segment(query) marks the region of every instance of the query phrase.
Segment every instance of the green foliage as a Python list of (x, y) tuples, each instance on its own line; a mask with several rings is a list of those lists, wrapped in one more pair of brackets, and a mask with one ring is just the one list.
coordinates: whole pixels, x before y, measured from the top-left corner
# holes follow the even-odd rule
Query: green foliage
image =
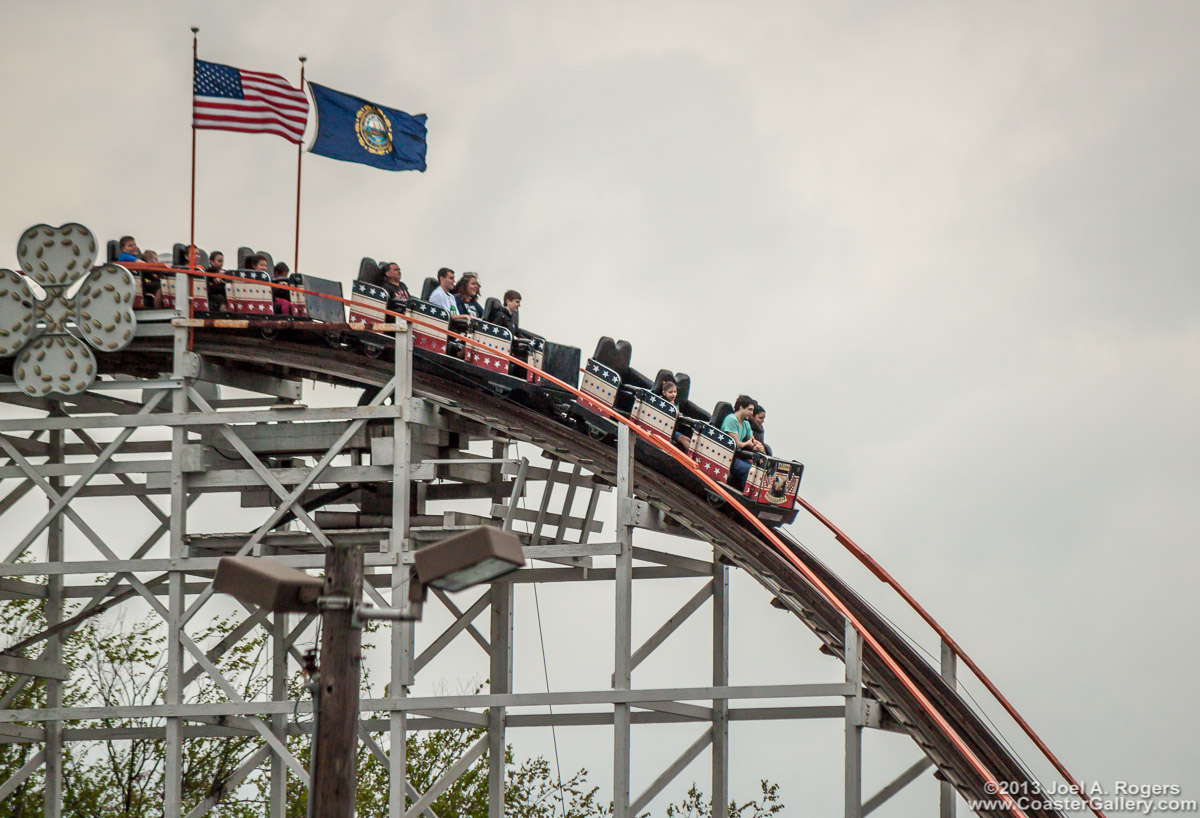
[[(762, 818), (780, 813), (784, 810), (779, 793), (779, 785), (762, 779), (760, 798), (741, 804), (731, 800), (728, 810), (729, 818)], [(710, 818), (712, 811), (711, 800), (705, 798), (694, 783), (680, 804), (671, 804), (666, 808), (665, 815), (669, 818)]]
[[(15, 643), (43, 627), (42, 606), (33, 600), (17, 600), (5, 603), (0, 621), (0, 632), (6, 644)], [(0, 805), (0, 818), (21, 818), (42, 814), (43, 772), (39, 769), (28, 777)], [(41, 684), (29, 684), (18, 686), (17, 677), (3, 673), (0, 677), (0, 703), (11, 697), (3, 706), (7, 709), (30, 709), (44, 707), (46, 702), (45, 686)], [(6, 781), (14, 773), (22, 768), (38, 751), (38, 745), (23, 743), (0, 744), (0, 782)]]
[[(77, 721), (67, 726), (92, 730), (96, 740), (67, 743), (64, 753), (63, 812), (79, 818), (147, 818), (161, 816), (165, 776), (164, 719), (112, 719)], [(132, 623), (117, 619), (104, 626), (89, 619), (63, 639), (62, 660), (72, 668), (72, 680), (61, 687), (64, 705), (121, 707), (164, 703), (166, 691), (166, 648), (163, 622), (154, 616)], [(205, 723), (190, 722), (183, 746), (182, 792), (185, 812), (207, 798), (213, 805), (209, 815), (225, 818), (247, 818), (266, 815), (271, 786), (268, 765), (262, 765), (234, 787), (229, 784), (231, 776), (261, 745), (261, 739), (252, 729), (235, 736), (205, 736)], [(505, 754), (505, 814), (514, 818), (604, 818), (612, 815), (612, 804), (598, 799), (598, 788), (589, 784), (587, 771), (581, 768), (560, 783), (544, 756), (516, 761), (509, 746)], [(270, 686), (269, 641), (261, 630), (237, 638), (235, 620), (222, 618), (195, 637), (242, 698), (255, 699)], [(415, 792), (426, 792), (486, 734), (479, 729), (424, 731), (408, 735), (405, 750), (407, 776)], [(371, 742), (359, 742), (356, 815), (365, 818), (386, 818), (389, 786), (386, 734), (375, 734)], [(485, 752), (436, 798), (430, 808), (435, 815), (487, 818), (488, 756)], [(0, 602), (0, 645), (13, 644), (44, 628), (44, 603), (35, 599)], [(42, 814), (44, 775), (39, 767), (0, 804), (0, 818), (23, 818)], [(1, 675), (0, 700), (4, 709), (32, 709), (46, 706), (46, 681)], [(761, 797), (743, 804), (730, 803), (731, 818), (763, 818), (782, 812), (777, 785), (763, 781)], [(6, 781), (41, 749), (34, 743), (0, 744), (0, 782)], [(694, 784), (681, 802), (666, 807), (667, 818), (709, 818), (712, 806)], [(229, 698), (210, 676), (202, 673), (186, 688), (191, 702), (222, 702)], [(287, 817), (306, 818), (307, 790), (294, 774), (287, 777)], [(309, 768), (311, 736), (293, 730), (284, 742), (301, 766)], [(304, 699), (303, 680), (298, 674), (287, 681), (288, 698)], [(144, 735), (132, 739), (105, 734), (127, 727), (144, 729)]]
[[(96, 719), (68, 723), (67, 727), (93, 730), (98, 737), (93, 741), (66, 743), (63, 762), (63, 814), (88, 818), (159, 816), (162, 810), (165, 750), (161, 719)], [(117, 707), (161, 704), (165, 701), (166, 675), (165, 637), (160, 619), (153, 617), (130, 624), (119, 618), (105, 627), (89, 619), (63, 639), (63, 659), (72, 671), (71, 681), (63, 685), (63, 705)], [(187, 810), (216, 790), (234, 769), (259, 746), (257, 736), (190, 738), (183, 743), (182, 789)], [(253, 697), (270, 679), (264, 671), (265, 640), (238, 641), (215, 661), (229, 679), (241, 679), (239, 693), (244, 697)], [(0, 605), (0, 631), (4, 644), (12, 644), (44, 628), (43, 601), (17, 600)], [(39, 769), (0, 805), (0, 818), (42, 814), (44, 778)], [(46, 706), (46, 681), (0, 675), (0, 697), (14, 696), (5, 709)], [(31, 744), (4, 744), (0, 746), (0, 782), (17, 772), (39, 747)], [(207, 675), (188, 688), (193, 701), (223, 701), (227, 698)], [(218, 642), (234, 629), (230, 621), (214, 621), (196, 640), (201, 644)], [(210, 815), (246, 817), (258, 813), (242, 810), (232, 792)], [(148, 735), (132, 740), (115, 737), (117, 728), (143, 728)]]

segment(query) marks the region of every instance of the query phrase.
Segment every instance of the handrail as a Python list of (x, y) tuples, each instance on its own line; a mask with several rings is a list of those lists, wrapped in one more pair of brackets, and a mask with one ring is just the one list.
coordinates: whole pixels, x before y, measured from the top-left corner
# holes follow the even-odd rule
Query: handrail
[[(624, 425), (645, 442), (670, 456), (723, 499), (771, 544), (854, 628), (972, 767), (985, 781), (985, 787), (995, 795), (1016, 818), (1027, 818), (996, 777), (971, 750), (942, 714), (850, 610), (782, 540), (734, 497), (725, 485), (717, 482), (671, 443), (659, 440), (610, 407), (588, 403), (613, 421)], [(880, 580), (889, 585), (932, 627), (958, 657), (962, 659), (1056, 769), (1083, 798), (1097, 818), (1106, 818), (1105, 814), (1025, 720), (977, 665), (919, 603), (867, 553), (803, 498), (796, 496), (802, 507), (834, 534), (835, 538)], [(467, 344), (489, 350), (490, 354), (537, 373), (544, 379), (580, 398), (587, 397), (579, 389), (509, 354), (498, 352), (475, 340), (410, 315), (376, 307), (381, 312), (409, 323), (434, 329)], [(238, 280), (236, 275), (193, 271), (145, 262), (131, 264), (130, 269), (153, 269), (185, 275), (196, 275), (227, 280)], [(332, 300), (348, 305), (357, 304), (351, 300), (282, 283), (271, 283), (272, 288)]]
[(1079, 795), (1084, 797), (1093, 813), (1099, 816), (1103, 815), (1082, 784), (1076, 781), (1063, 764), (981, 668), (950, 635), (904, 587), (870, 555), (807, 501), (798, 496), (797, 500), (807, 511), (833, 534), (838, 542), (883, 583), (889, 586), (930, 626), (956, 657), (962, 660), (1009, 715)]

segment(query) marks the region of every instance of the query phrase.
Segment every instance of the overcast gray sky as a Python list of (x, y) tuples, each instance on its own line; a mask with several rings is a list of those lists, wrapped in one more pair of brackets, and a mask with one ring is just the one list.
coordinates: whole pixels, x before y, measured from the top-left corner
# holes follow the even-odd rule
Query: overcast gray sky
[[(133, 232), (146, 248), (187, 240), (191, 24), (201, 26), (201, 58), (295, 77), (306, 53), (309, 79), (429, 118), (428, 173), (393, 173), (306, 156), (300, 270), (350, 282), (362, 254), (398, 260), (411, 284), (444, 265), (479, 272), (487, 296), (513, 286), (524, 291), (523, 324), (588, 350), (602, 333), (630, 339), (637, 368), (688, 370), (701, 404), (749, 391), (767, 406), (769, 442), (808, 465), (802, 492), (893, 571), (972, 653), (1074, 772), (1088, 780), (1175, 783), (1200, 798), (1196, 637), (1197, 523), (1200, 379), (1198, 281), (1200, 6), (1191, 2), (791, 3), (256, 3), (6, 3), (0, 6), (0, 101), (8, 116), (0, 141), (0, 265), (12, 266), (19, 232), (35, 222), (83, 221), (103, 239)], [(228, 251), (250, 244), (291, 262), (296, 150), (278, 137), (200, 133), (197, 242)], [(742, 794), (762, 774), (786, 781), (790, 804), (837, 804), (807, 797), (794, 760), (837, 737), (806, 727), (756, 732), (737, 771)], [(734, 630), (747, 657), (773, 654), (767, 615)], [(579, 742), (563, 765), (605, 770), (609, 755)], [(842, 566), (836, 543), (807, 524), (796, 531), (821, 556)], [(887, 598), (866, 575), (847, 568), (881, 603)], [(763, 593), (746, 591), (747, 606), (763, 606)]]

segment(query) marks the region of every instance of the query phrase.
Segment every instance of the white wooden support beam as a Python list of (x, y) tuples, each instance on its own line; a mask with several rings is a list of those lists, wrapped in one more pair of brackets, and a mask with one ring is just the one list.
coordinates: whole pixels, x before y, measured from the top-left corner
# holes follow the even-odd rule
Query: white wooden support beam
[(863, 804), (862, 814), (864, 818), (909, 784), (916, 780), (928, 769), (933, 766), (933, 762), (926, 757), (922, 757), (888, 784), (883, 787)]
[(844, 812), (845, 818), (862, 818), (862, 739), (864, 716), (864, 703), (862, 695), (862, 637), (847, 618), (844, 633), (845, 647), (844, 656), (847, 691), (845, 703), (845, 739)]
[(483, 594), (463, 613), (458, 615), (453, 623), (428, 646), (415, 660), (414, 673), (418, 673), (450, 643), (454, 638), (467, 629), (491, 602), (492, 595), (489, 590)]
[(648, 805), (652, 799), (656, 796), (688, 766), (712, 741), (712, 734), (710, 730), (705, 730), (693, 743), (654, 780), (629, 806), (630, 815), (639, 815)]
[(630, 662), (630, 670), (635, 669), (713, 595), (713, 582), (707, 583), (686, 602), (632, 654)]
[[(712, 682), (715, 687), (723, 687), (729, 684), (729, 568), (717, 558), (717, 554), (714, 549), (712, 565), (712, 596), (713, 600), (712, 643)], [(728, 818), (729, 792), (729, 723), (731, 716), (728, 699), (713, 699), (712, 704), (712, 770), (711, 779), (712, 801), (712, 818)]]
[(0, 673), (20, 674), (39, 678), (66, 681), (70, 680), (70, 668), (65, 664), (59, 661), (36, 659), (31, 659), (5, 654), (0, 654)]
[(45, 750), (40, 750), (32, 756), (4, 782), (0, 786), (0, 802), (4, 801), (36, 770), (42, 766), (45, 758)]
[(473, 744), (460, 759), (445, 772), (425, 793), (421, 795), (404, 815), (404, 818), (416, 818), (423, 812), (456, 780), (487, 750), (488, 736), (485, 735)]
[[(952, 689), (957, 689), (956, 675), (957, 669), (957, 657), (952, 647), (942, 640), (940, 654), (940, 669), (942, 677)], [(947, 781), (941, 781), (939, 789), (939, 818), (956, 818), (957, 794), (952, 784)]]
[[(410, 509), (413, 503), (411, 482), (412, 434), (407, 409), (412, 395), (413, 334), (406, 332), (396, 336), (392, 384), (393, 400), (403, 411), (392, 419), (392, 444), (389, 451), (392, 461), (391, 527), (388, 550), (398, 557), (405, 557), (412, 549)], [(407, 778), (407, 759), (408, 715), (403, 709), (392, 709), (387, 715), (389, 742), (388, 769), (389, 773), (388, 818), (403, 818), (407, 796), (416, 801), (420, 799)], [(389, 687), (391, 696), (403, 700), (415, 678), (415, 622), (400, 622), (392, 625), (389, 640)], [(390, 570), (391, 606), (406, 607), (410, 581), (409, 566), (398, 560)]]
[[(622, 551), (616, 556), (615, 577), (615, 647), (613, 686), (615, 692), (627, 691), (631, 688), (632, 660), (632, 594), (633, 566), (632, 520), (634, 479), (634, 446), (630, 429), (622, 424), (618, 429), (617, 464), (617, 539)], [(613, 818), (630, 818), (631, 726), (630, 704), (618, 702), (614, 704), (614, 739)]]
[[(513, 585), (506, 583), (495, 583), (490, 586), (487, 595), (490, 599), (491, 614), (490, 687), (493, 694), (505, 695), (512, 692), (513, 664)], [(488, 818), (505, 818), (505, 769), (506, 709), (502, 707), (493, 707), (488, 710)]]
[[(281, 503), (268, 517), (237, 552), (236, 556), (244, 556), (252, 550), (304, 493), (327, 469), (346, 443), (366, 422), (366, 418), (360, 417), (348, 424), (345, 431), (293, 490), (284, 497)], [(380, 408), (388, 410), (393, 419), (395, 415), (394, 407), (383, 407), (379, 405), (396, 391), (398, 378), (394, 377), (373, 398), (367, 408)], [(207, 601), (213, 593), (211, 587), (198, 597), (184, 613), (182, 619), (185, 624)], [(278, 420), (293, 421), (298, 419), (294, 412), (289, 418), (284, 411), (284, 417), (272, 418)], [(320, 411), (304, 409), (306, 419), (314, 414), (321, 415)], [(223, 413), (210, 412), (199, 418), (219, 416)], [(254, 415), (263, 413), (244, 413)]]

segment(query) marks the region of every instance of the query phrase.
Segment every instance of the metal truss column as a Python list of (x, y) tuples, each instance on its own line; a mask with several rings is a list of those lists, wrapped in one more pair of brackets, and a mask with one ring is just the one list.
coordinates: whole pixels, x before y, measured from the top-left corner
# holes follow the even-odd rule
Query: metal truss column
[(845, 779), (844, 812), (845, 818), (862, 818), (862, 736), (865, 717), (865, 703), (862, 693), (862, 656), (863, 640), (861, 634), (846, 620), (844, 640), (845, 648), (845, 678), (848, 689), (845, 704)]
[[(509, 582), (493, 583), (489, 592), (491, 613), (490, 652), (490, 690), (493, 695), (512, 693), (513, 657), (513, 584)], [(506, 708), (497, 706), (489, 709), (488, 720), (488, 742), (489, 764), (488, 791), (488, 818), (505, 818), (505, 766)]]
[[(166, 705), (170, 707), (183, 703), (184, 674), (182, 633), (185, 611), (184, 574), (177, 567), (170, 572), (168, 582), (168, 616)], [(169, 557), (176, 566), (185, 556), (184, 544), (187, 531), (187, 486), (183, 468), (185, 448), (187, 444), (187, 426), (180, 424), (172, 428), (170, 479), (170, 506)], [(164, 765), (164, 816), (182, 815), (183, 747), (183, 718), (168, 715), (165, 726)], [(177, 415), (187, 414), (190, 406), (189, 393), (191, 379), (187, 377), (189, 356), (194, 355), (188, 349), (189, 330), (177, 326), (173, 334), (173, 377), (178, 383), (172, 393), (172, 412)], [(181, 275), (185, 289), (178, 291), (186, 295), (187, 276)]]
[[(63, 723), (56, 720), (45, 724), (45, 768), (44, 813), (47, 818), (59, 818), (62, 808), (63, 758)], [(48, 629), (62, 621), (64, 604), (64, 577), (60, 574), (47, 576), (45, 620)], [(47, 527), (47, 558), (49, 562), (61, 562), (64, 558), (64, 514), (58, 513)], [(64, 463), (64, 431), (55, 429), (49, 433), (49, 463), (56, 465)], [(51, 709), (62, 707), (62, 681), (49, 677), (46, 681), (46, 706)], [(62, 641), (60, 635), (56, 634), (47, 640), (43, 659), (59, 664), (62, 660)], [(55, 492), (61, 493), (64, 483), (60, 477), (50, 477), (48, 481)], [(55, 416), (64, 416), (60, 407), (50, 413)], [(51, 499), (49, 503), (52, 509), (55, 503)]]
[[(408, 567), (402, 560), (403, 555), (412, 549), (409, 527), (410, 523), (411, 485), (410, 480), (411, 435), (405, 414), (410, 410), (412, 390), (412, 334), (406, 331), (395, 335), (395, 388), (393, 402), (397, 409), (393, 422), (392, 524), (390, 550), (395, 560), (392, 565), (391, 586), (391, 603), (395, 608), (407, 605), (409, 581)], [(389, 818), (404, 818), (408, 786), (406, 767), (407, 713), (402, 710), (392, 710), (389, 715)], [(394, 623), (391, 628), (390, 646), (391, 664), (388, 693), (393, 699), (406, 697), (414, 675), (415, 623), (406, 621)]]
[[(713, 609), (713, 687), (724, 687), (729, 685), (729, 569), (714, 550), (712, 591)], [(728, 818), (729, 726), (729, 705), (727, 699), (714, 699), (712, 723), (712, 797), (711, 812), (712, 818)]]
[[(957, 657), (950, 645), (942, 640), (940, 654), (941, 676), (952, 689), (956, 688)], [(940, 818), (955, 818), (956, 812), (956, 793), (952, 785), (946, 781), (941, 781), (940, 786)]]
[[(615, 579), (615, 653), (613, 686), (615, 690), (631, 690), (632, 658), (632, 589), (633, 529), (636, 518), (636, 509), (633, 495), (634, 443), (629, 428), (622, 423), (618, 428), (617, 467), (617, 503), (616, 542), (620, 551), (616, 556)], [(628, 818), (630, 802), (630, 778), (631, 708), (628, 703), (616, 703), (614, 707), (614, 745), (613, 818)]]

